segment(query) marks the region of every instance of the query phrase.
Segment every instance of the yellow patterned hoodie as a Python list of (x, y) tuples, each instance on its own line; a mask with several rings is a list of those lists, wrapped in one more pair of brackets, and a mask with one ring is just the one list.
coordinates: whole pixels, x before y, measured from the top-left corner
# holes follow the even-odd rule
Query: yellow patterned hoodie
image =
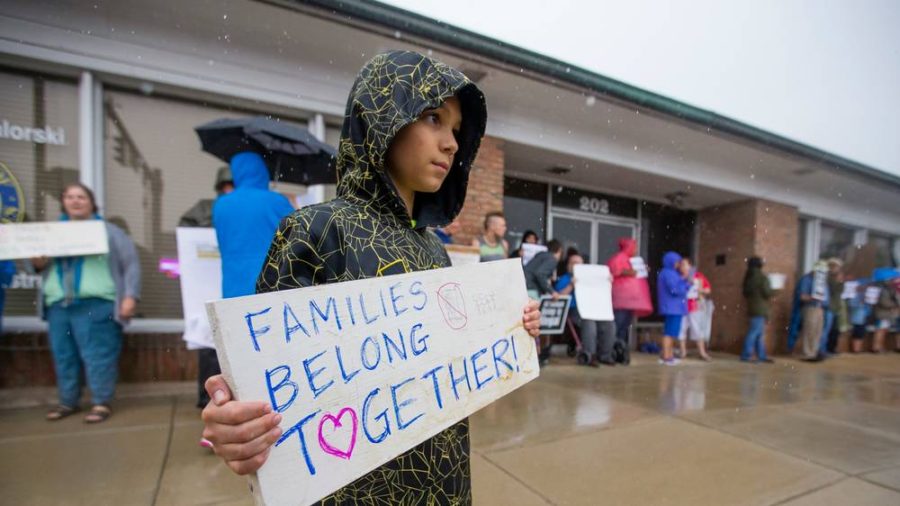
[[(415, 52), (395, 51), (377, 55), (360, 70), (348, 100), (338, 153), (338, 197), (332, 201), (300, 209), (284, 219), (276, 233), (257, 283), (257, 293), (446, 267), (450, 262), (439, 239), (425, 228), (446, 225), (456, 217), (464, 203), (469, 172), (485, 129), (486, 107), (482, 93), (468, 78), (453, 68)], [(468, 420), (464, 420), (322, 500), (322, 504), (466, 504), (471, 503)], [(386, 154), (392, 140), (403, 127), (417, 120), (425, 110), (436, 108), (452, 95), (460, 98), (462, 121), (454, 164), (440, 189), (434, 193), (416, 193), (411, 217), (385, 169)]]

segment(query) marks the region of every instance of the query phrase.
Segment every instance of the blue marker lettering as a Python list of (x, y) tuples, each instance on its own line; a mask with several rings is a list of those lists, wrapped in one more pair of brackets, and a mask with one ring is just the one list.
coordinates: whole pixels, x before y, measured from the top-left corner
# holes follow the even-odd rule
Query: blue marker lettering
[(451, 385), (456, 399), (459, 400), (459, 396), (457, 388), (457, 385), (462, 382), (465, 381), (469, 392), (471, 392), (471, 386), (470, 381), (468, 377), (467, 365), (467, 361), (463, 359), (462, 363), (464, 371), (463, 377), (459, 378), (455, 377), (453, 373), (453, 366), (452, 361), (449, 365), (449, 372), (451, 380)]
[(483, 348), (471, 355), (471, 360), (473, 367), (473, 373), (476, 383), (476, 389), (479, 390), (486, 384), (492, 380), (494, 376), (489, 376), (485, 381), (481, 381), (479, 377), (479, 372), (487, 368), (486, 364), (485, 366), (478, 367), (477, 362), (476, 362), (479, 357), (487, 352), (487, 348)]
[[(311, 337), (309, 333), (298, 319), (289, 305), (285, 301), (283, 311), (283, 317), (285, 337), (286, 342), (290, 343), (292, 334), (299, 330), (303, 332), (307, 337)], [(288, 317), (293, 319), (293, 324), (289, 324)]]
[(408, 308), (404, 307), (398, 308), (397, 302), (403, 299), (403, 295), (395, 295), (394, 290), (403, 283), (399, 282), (390, 286), (389, 291), (392, 307), (394, 311), (395, 316), (398, 316), (406, 312)]
[(271, 327), (267, 325), (257, 329), (253, 325), (252, 318), (254, 317), (263, 315), (271, 311), (271, 306), (261, 311), (254, 313), (248, 313), (245, 315), (245, 319), (255, 351), (259, 352), (260, 350), (259, 344), (257, 338), (268, 332)]
[(422, 377), (422, 379), (431, 376), (436, 399), (439, 409), (443, 408), (442, 398), (441, 397), (439, 385), (436, 375), (439, 370), (443, 369), (443, 365), (440, 365), (426, 372)]
[(410, 335), (410, 340), (412, 351), (414, 356), (420, 355), (428, 350), (427, 341), (430, 335), (426, 334), (417, 340), (416, 337), (416, 331), (423, 329), (423, 324), (417, 323), (411, 328)]
[[(296, 383), (290, 380), (291, 370), (289, 366), (282, 365), (265, 371), (266, 381), (268, 391), (272, 407), (277, 412), (282, 412), (288, 409), (295, 400), (298, 393), (298, 387)], [(276, 398), (276, 391), (288, 386), (292, 389), (288, 400), (281, 405)], [(272, 382), (272, 376), (279, 371), (285, 373), (278, 384), (273, 387)]]
[(321, 372), (325, 370), (324, 366), (319, 368), (314, 371), (311, 371), (310, 366), (314, 361), (326, 353), (324, 350), (314, 356), (303, 360), (303, 366), (305, 371), (309, 386), (315, 398), (326, 391), (330, 387), (333, 385), (334, 381), (333, 379), (321, 387), (317, 387), (315, 384), (315, 379)]
[(305, 417), (282, 434), (282, 436), (276, 441), (275, 446), (279, 446), (292, 434), (296, 432), (299, 436), (301, 447), (301, 451), (308, 469), (310, 475), (316, 475), (316, 470), (311, 460), (306, 444), (305, 437), (303, 431), (303, 426), (318, 414), (322, 410), (317, 410)]
[(348, 375), (344, 366), (340, 347), (335, 345), (336, 356), (339, 367), (343, 380), (345, 384), (352, 380), (360, 371), (360, 369), (357, 369)]
[(319, 328), (316, 316), (316, 314), (326, 323), (329, 319), (332, 309), (334, 310), (334, 318), (338, 330), (342, 329), (341, 321), (339, 316), (335, 299), (332, 297), (328, 297), (326, 303), (326, 309), (324, 313), (318, 305), (315, 300), (310, 300), (309, 303), (310, 317), (316, 334), (319, 335)]
[(413, 308), (417, 311), (421, 311), (426, 306), (428, 298), (427, 293), (423, 289), (422, 283), (419, 281), (415, 281), (411, 283), (409, 291), (410, 295), (421, 295), (421, 301), (420, 305), (413, 305)]
[[(381, 350), (377, 342), (373, 337), (369, 336), (363, 342), (360, 352), (361, 362), (364, 367), (369, 370), (374, 370), (380, 364), (381, 354)], [(374, 361), (374, 364), (370, 364), (367, 358), (369, 357), (366, 351), (368, 343), (370, 343), (374, 346), (376, 353)]]
[[(495, 342), (492, 346), (492, 350), (493, 360), (497, 377), (501, 376), (499, 368), (499, 363), (504, 364), (510, 371), (514, 370), (513, 366), (502, 358), (509, 349), (510, 346), (505, 337)], [(498, 353), (497, 349), (500, 344), (504, 345), (502, 351)]]
[(420, 413), (407, 422), (403, 422), (400, 411), (400, 409), (413, 403), (417, 399), (407, 399), (399, 403), (397, 397), (397, 391), (404, 385), (414, 380), (414, 377), (410, 377), (403, 381), (390, 387), (394, 410), (395, 416), (397, 423), (398, 430), (403, 430), (412, 424), (425, 414), (420, 412)]
[(376, 312), (375, 317), (370, 319), (368, 315), (367, 315), (364, 296), (362, 293), (359, 297), (360, 307), (361, 311), (366, 324), (370, 324), (374, 322), (378, 319), (379, 316)]
[(406, 345), (401, 331), (398, 329), (400, 345), (398, 346), (396, 342), (386, 333), (382, 333), (383, 340), (387, 351), (389, 363), (393, 363), (394, 352), (390, 351), (393, 349), (403, 360), (407, 360), (407, 354)]
[(389, 420), (386, 409), (380, 412), (374, 419), (376, 421), (380, 419), (384, 424), (384, 428), (382, 432), (376, 436), (372, 436), (368, 427), (368, 411), (373, 398), (378, 394), (380, 390), (379, 388), (374, 388), (366, 397), (363, 404), (362, 423), (364, 433), (369, 441), (374, 444), (377, 444), (381, 442), (391, 433)]

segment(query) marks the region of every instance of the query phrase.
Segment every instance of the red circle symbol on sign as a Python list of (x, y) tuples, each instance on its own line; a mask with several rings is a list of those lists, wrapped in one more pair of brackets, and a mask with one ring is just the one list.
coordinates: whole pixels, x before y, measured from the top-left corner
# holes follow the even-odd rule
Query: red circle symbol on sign
[(451, 282), (443, 285), (437, 291), (439, 305), (445, 322), (449, 327), (455, 330), (459, 330), (465, 327), (468, 321), (463, 294), (458, 283)]

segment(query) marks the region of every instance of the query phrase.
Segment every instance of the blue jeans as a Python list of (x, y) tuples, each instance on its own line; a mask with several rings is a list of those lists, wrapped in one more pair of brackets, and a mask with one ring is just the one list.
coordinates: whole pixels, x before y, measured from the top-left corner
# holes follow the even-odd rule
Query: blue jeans
[(795, 346), (800, 330), (802, 323), (802, 304), (795, 304), (792, 309), (787, 341), (787, 349), (788, 353), (792, 352)]
[(750, 328), (745, 338), (743, 350), (741, 356), (741, 360), (751, 360), (755, 350), (756, 357), (760, 360), (766, 360), (767, 357), (765, 349), (764, 332), (766, 321), (766, 317), (762, 316), (755, 316), (750, 318)]
[(826, 355), (828, 351), (827, 348), (828, 336), (835, 322), (835, 313), (825, 307), (824, 312), (824, 317), (823, 330), (819, 345), (819, 353), (822, 355)]
[(95, 298), (88, 298), (75, 301), (67, 306), (60, 302), (55, 303), (48, 308), (49, 336), (56, 372), (60, 404), (72, 407), (78, 406), (81, 395), (81, 373), (83, 368), (92, 396), (93, 404), (107, 404), (113, 399), (118, 372), (118, 361), (122, 345), (121, 325), (114, 320), (115, 303), (111, 301)]
[(614, 310), (614, 315), (616, 338), (617, 340), (621, 341), (627, 345), (629, 344), (629, 332), (633, 319), (634, 312), (631, 310)]

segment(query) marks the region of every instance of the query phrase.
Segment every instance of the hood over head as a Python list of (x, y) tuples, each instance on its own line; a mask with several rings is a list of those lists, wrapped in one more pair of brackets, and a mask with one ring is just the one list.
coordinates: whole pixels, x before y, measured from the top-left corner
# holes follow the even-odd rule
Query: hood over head
[(636, 251), (637, 242), (634, 238), (628, 237), (621, 237), (618, 241), (619, 251), (626, 253), (632, 253)]
[(247, 188), (268, 189), (269, 185), (269, 171), (261, 155), (254, 152), (241, 152), (233, 156), (230, 162), (232, 175), (235, 188)]
[(664, 253), (663, 260), (663, 264), (664, 268), (670, 269), (674, 269), (678, 263), (683, 258), (678, 253), (671, 251)]
[(436, 60), (411, 51), (392, 51), (375, 56), (362, 68), (353, 85), (348, 101), (341, 135), (337, 165), (338, 179), (338, 196), (345, 199), (361, 201), (406, 220), (410, 218), (402, 200), (387, 172), (386, 155), (390, 144), (401, 129), (417, 120), (424, 111), (438, 107), (450, 96), (458, 97), (461, 105), (462, 123), (457, 140), (459, 147), (450, 171), (440, 189), (434, 193), (416, 193), (412, 218), (417, 228), (443, 226), (453, 221), (463, 207), (470, 169), (485, 130), (486, 106), (482, 92), (462, 73)]

